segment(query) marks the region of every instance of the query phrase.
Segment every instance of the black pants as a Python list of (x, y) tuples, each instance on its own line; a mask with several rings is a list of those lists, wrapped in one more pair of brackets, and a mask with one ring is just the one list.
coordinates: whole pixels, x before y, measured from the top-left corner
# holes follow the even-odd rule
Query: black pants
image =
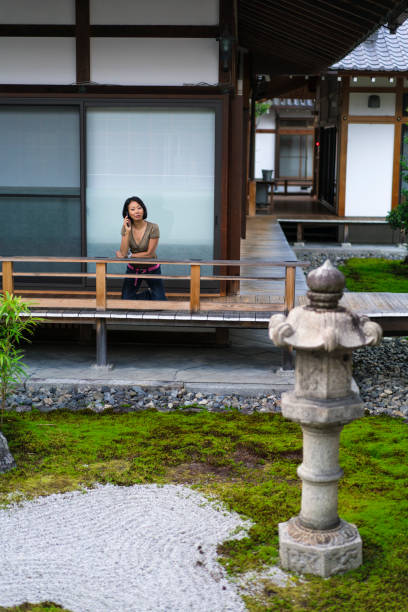
[[(161, 275), (161, 270), (160, 266), (158, 268), (149, 272), (146, 270), (139, 269), (141, 274), (148, 274), (152, 276), (152, 278), (142, 279), (129, 278), (124, 280), (122, 288), (122, 299), (131, 300), (166, 300), (163, 282), (162, 279), (155, 279), (154, 275)], [(143, 280), (147, 283), (148, 289), (138, 292), (139, 289)], [(127, 268), (126, 273), (129, 274), (135, 274), (134, 270)]]

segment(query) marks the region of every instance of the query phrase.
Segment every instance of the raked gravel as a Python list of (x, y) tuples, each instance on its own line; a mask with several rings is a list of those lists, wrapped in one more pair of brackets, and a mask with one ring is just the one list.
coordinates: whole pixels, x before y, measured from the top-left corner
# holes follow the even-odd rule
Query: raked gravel
[(99, 485), (95, 489), (48, 496), (0, 510), (0, 606), (12, 606), (27, 602), (52, 601), (76, 612), (240, 612), (246, 609), (240, 596), (238, 585), (230, 580), (217, 560), (216, 546), (227, 539), (244, 537), (250, 525), (236, 514), (228, 512), (218, 503), (210, 501), (197, 492), (181, 485), (137, 485), (130, 487)]

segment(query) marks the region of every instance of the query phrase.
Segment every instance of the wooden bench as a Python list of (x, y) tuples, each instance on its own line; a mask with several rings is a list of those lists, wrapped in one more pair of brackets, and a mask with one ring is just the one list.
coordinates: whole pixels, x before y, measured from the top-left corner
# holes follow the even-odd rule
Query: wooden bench
[[(151, 278), (150, 274), (139, 274), (107, 273), (107, 264), (126, 264), (126, 259), (71, 257), (17, 257), (0, 257), (3, 292), (21, 294), (34, 300), (32, 311), (50, 323), (63, 323), (96, 324), (97, 365), (107, 365), (107, 346), (106, 333), (107, 323), (146, 324), (221, 327), (266, 327), (272, 313), (289, 311), (295, 305), (295, 275), (297, 267), (303, 267), (308, 264), (292, 261), (224, 260), (180, 260), (142, 259), (144, 264), (158, 263), (162, 265), (189, 266), (189, 275), (154, 275), (165, 280), (184, 279), (189, 281), (189, 293), (184, 296), (169, 296), (168, 301), (130, 300), (121, 300), (119, 295), (113, 296), (107, 290), (107, 279), (142, 278)], [(229, 282), (254, 281), (284, 282), (284, 290), (280, 300), (275, 298), (274, 302), (257, 300), (255, 296), (250, 302), (247, 296), (202, 296), (200, 282), (204, 280)], [(52, 292), (15, 289), (15, 279), (49, 278), (71, 278), (95, 279), (95, 290), (84, 289), (76, 292), (71, 297), (69, 289), (63, 290), (63, 297), (56, 289)], [(14, 272), (14, 263), (64, 263), (95, 264), (95, 272)], [(266, 276), (238, 275), (232, 271), (242, 267), (275, 267), (284, 271), (280, 276)], [(226, 270), (225, 274), (202, 275), (201, 266), (209, 266)]]
[(283, 193), (275, 191), (275, 195), (292, 195), (292, 193), (288, 192), (288, 186), (306, 187), (311, 187), (313, 184), (313, 179), (282, 178), (276, 178), (274, 181), (276, 187), (281, 186), (285, 187)]

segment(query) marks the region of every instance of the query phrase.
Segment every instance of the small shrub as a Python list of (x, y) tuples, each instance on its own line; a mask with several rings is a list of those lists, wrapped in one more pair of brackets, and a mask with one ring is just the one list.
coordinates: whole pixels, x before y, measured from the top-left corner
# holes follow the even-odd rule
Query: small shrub
[(29, 341), (29, 336), (33, 333), (35, 325), (39, 323), (41, 319), (32, 317), (28, 304), (23, 301), (21, 297), (12, 295), (7, 292), (0, 296), (0, 384), (1, 406), (1, 416), (0, 421), (3, 425), (3, 417), (7, 398), (15, 387), (17, 386), (26, 375), (25, 366), (22, 362), (23, 352), (19, 347), (19, 343), (23, 341)]

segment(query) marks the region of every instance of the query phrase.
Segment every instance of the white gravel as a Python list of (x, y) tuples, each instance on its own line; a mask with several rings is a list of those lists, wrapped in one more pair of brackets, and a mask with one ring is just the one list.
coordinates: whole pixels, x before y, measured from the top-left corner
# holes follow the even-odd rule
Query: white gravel
[(75, 612), (228, 612), (240, 612), (246, 609), (239, 595), (237, 585), (232, 582), (216, 559), (216, 545), (231, 537), (244, 537), (250, 524), (194, 491), (181, 485), (137, 485), (130, 487), (102, 485), (91, 490), (53, 495), (0, 510), (0, 606), (10, 606), (28, 602), (53, 601)]

